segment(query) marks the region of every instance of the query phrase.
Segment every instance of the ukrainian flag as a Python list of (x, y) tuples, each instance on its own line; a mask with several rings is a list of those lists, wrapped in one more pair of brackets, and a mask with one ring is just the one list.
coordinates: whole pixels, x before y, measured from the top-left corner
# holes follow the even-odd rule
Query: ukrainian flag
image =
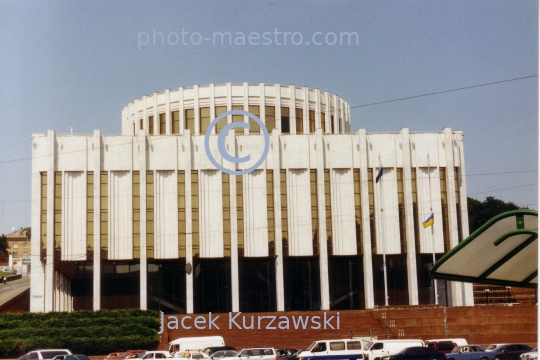
[(432, 213), (423, 223), (424, 228), (426, 228), (433, 225), (434, 221), (434, 214)]

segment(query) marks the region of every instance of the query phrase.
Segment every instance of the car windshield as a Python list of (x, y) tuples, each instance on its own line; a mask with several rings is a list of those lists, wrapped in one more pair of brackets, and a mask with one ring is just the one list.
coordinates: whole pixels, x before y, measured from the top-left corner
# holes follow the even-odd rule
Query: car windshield
[(312, 349), (317, 343), (315, 340), (314, 342), (309, 345), (307, 349), (307, 351), (311, 351)]
[(374, 342), (367, 342), (364, 346), (364, 350), (369, 350), (369, 349), (373, 343)]

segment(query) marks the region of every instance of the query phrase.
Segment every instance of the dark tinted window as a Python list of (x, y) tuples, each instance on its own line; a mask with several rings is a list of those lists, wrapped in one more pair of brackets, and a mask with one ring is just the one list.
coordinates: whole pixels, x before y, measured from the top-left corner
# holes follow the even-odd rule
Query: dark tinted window
[(378, 350), (383, 349), (383, 343), (375, 343), (371, 349), (372, 350)]
[[(438, 350), (452, 350), (454, 348), (454, 344), (450, 342), (440, 342), (438, 345)], [(430, 348), (432, 348), (431, 345)]]
[(64, 350), (59, 350), (57, 351), (41, 351), (41, 356), (42, 354), (43, 359), (51, 359), (56, 356), (59, 355), (68, 355), (68, 352)]
[(39, 358), (38, 354), (34, 352), (35, 353), (32, 353), (28, 354), (27, 359), (30, 360), (39, 359)]

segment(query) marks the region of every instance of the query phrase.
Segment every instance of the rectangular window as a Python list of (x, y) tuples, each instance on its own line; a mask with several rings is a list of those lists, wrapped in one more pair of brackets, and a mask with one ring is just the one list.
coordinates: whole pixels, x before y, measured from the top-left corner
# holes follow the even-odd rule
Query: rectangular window
[(275, 106), (265, 106), (265, 125), (269, 134), (271, 134), (272, 130), (276, 128)]
[(24, 248), (28, 248), (28, 243), (24, 243), (23, 246)]
[[(330, 174), (330, 169), (324, 169), (324, 178), (325, 200), (326, 227), (326, 239), (327, 243), (326, 243), (328, 251), (328, 255), (332, 255), (332, 220), (331, 201), (331, 197)], [(323, 246), (324, 240), (319, 243)]]
[(315, 131), (316, 126), (315, 119), (315, 111), (313, 110), (309, 110), (309, 127), (310, 133), (314, 133)]
[(336, 133), (334, 131), (334, 117), (335, 116), (331, 115), (331, 134), (332, 134)]
[(334, 351), (338, 351), (345, 350), (345, 343), (343, 342), (330, 342), (330, 350)]
[(154, 258), (154, 175), (153, 171), (146, 171), (146, 217), (147, 215), (146, 224), (146, 234), (147, 256), (149, 258)]
[(140, 259), (140, 171), (133, 171), (132, 176), (132, 201), (133, 207), (132, 212), (133, 220), (133, 259)]
[(195, 134), (195, 116), (194, 109), (185, 109), (185, 129), (187, 129), (189, 130), (191, 135)]
[(231, 253), (231, 225), (230, 218), (231, 214), (230, 203), (230, 175), (226, 173), (222, 173), (222, 192), (223, 214), (223, 236), (224, 252), (224, 256), (230, 257)]
[(376, 242), (375, 214), (374, 203), (374, 196), (373, 175), (373, 171), (372, 167), (367, 169), (368, 181), (368, 186), (369, 206), (370, 226), (371, 248), (373, 253), (376, 254), (377, 249)]
[(41, 199), (40, 222), (40, 248), (42, 252), (46, 251), (47, 237), (47, 172), (40, 172), (41, 182)]
[(174, 111), (171, 113), (172, 123), (172, 134), (179, 134), (180, 132), (180, 124), (179, 111)]
[(286, 170), (282, 169), (284, 170), (280, 170), (280, 190), (281, 210), (282, 232), (282, 252), (284, 256), (289, 256), (288, 245), (288, 219), (287, 196), (287, 183)]
[(101, 252), (107, 252), (108, 248), (108, 172), (103, 170), (100, 174), (100, 236), (100, 240)]
[(347, 350), (360, 350), (362, 349), (361, 342), (359, 341), (350, 341), (348, 342), (347, 343)]
[(205, 134), (210, 124), (211, 119), (210, 118), (210, 108), (208, 107), (202, 107), (204, 108), (200, 108), (200, 132), (201, 134)]
[(18, 247), (18, 243), (14, 242), (13, 245), (13, 249), (18, 249), (19, 245)]
[(186, 258), (186, 217), (185, 202), (186, 198), (185, 189), (185, 171), (181, 170), (177, 174), (178, 178), (178, 182), (177, 186), (178, 194), (178, 232), (179, 230), (178, 239), (178, 258)]
[(419, 230), (418, 211), (417, 189), (416, 172), (416, 168), (412, 168), (411, 171), (412, 198), (413, 202), (414, 231), (415, 243), (416, 254), (420, 254), (419, 250), (420, 248)]
[(403, 168), (396, 169), (397, 180), (398, 202), (399, 221), (401, 252), (403, 254), (407, 253), (406, 236), (406, 221), (405, 216), (404, 195), (403, 172)]
[(160, 125), (159, 134), (164, 135), (166, 134), (166, 114), (159, 114), (159, 123)]
[(311, 206), (311, 211), (312, 233), (312, 237), (313, 255), (319, 255), (319, 248), (318, 219), (318, 210), (317, 187), (317, 169), (310, 169), (310, 184)]
[[(232, 122), (236, 122), (243, 123), (244, 121), (244, 115), (232, 115)], [(234, 128), (235, 132), (235, 134), (244, 134), (244, 129), (240, 127), (236, 127), (238, 128)], [(233, 107), (232, 105), (232, 110), (243, 110), (243, 106), (241, 105), (234, 105)]]
[(192, 197), (191, 195), (192, 203), (192, 252), (194, 257), (199, 255), (199, 250), (199, 175), (197, 170), (191, 170), (191, 187)]
[(275, 256), (275, 220), (274, 197), (274, 191), (273, 170), (267, 170), (266, 175), (266, 182), (267, 204), (267, 216), (268, 232), (269, 252), (269, 256)]
[(353, 176), (354, 190), (355, 212), (356, 239), (357, 243), (357, 253), (362, 255), (363, 251), (362, 215), (361, 200), (361, 188), (360, 173), (360, 169), (354, 169)]
[(451, 250), (449, 234), (448, 217), (448, 201), (447, 197), (446, 176), (446, 169), (442, 167), (439, 170), (440, 181), (441, 195), (442, 221), (443, 229), (443, 237), (444, 241), (445, 253)]
[[(260, 126), (256, 121), (251, 118), (249, 118), (250, 129), (250, 133), (260, 134)], [(257, 105), (250, 105), (249, 108), (249, 112), (260, 118), (260, 107)]]
[(459, 183), (458, 175), (459, 175), (458, 169), (456, 166), (454, 169), (454, 182), (455, 190), (456, 212), (457, 216), (458, 234), (458, 243), (462, 241), (463, 239), (462, 227), (461, 214), (460, 200)]
[(138, 128), (143, 129), (144, 128), (143, 123), (143, 119), (140, 119), (140, 127)]
[(286, 134), (290, 133), (290, 125), (289, 108), (287, 107), (282, 107), (281, 110), (281, 132), (282, 134)]
[[(215, 130), (216, 134), (219, 134), (223, 128), (227, 123), (227, 117), (223, 117), (216, 125)], [(225, 106), (216, 106), (215, 109), (215, 116), (217, 117), (227, 111), (227, 107)]]
[(236, 176), (236, 204), (237, 210), (237, 234), (238, 252), (238, 256), (241, 257), (244, 255), (244, 219), (243, 208), (244, 210), (243, 203), (243, 183), (242, 185), (243, 176), (239, 175), (240, 176)]
[(137, 134), (136, 133), (135, 121), (133, 124), (133, 135)]
[(322, 133), (324, 134), (326, 131), (325, 125), (326, 127), (325, 120), (325, 113), (322, 113), (322, 111), (320, 115), (321, 117), (321, 125)]
[(154, 135), (154, 118), (155, 117), (151, 116), (149, 118), (149, 135)]
[(87, 172), (87, 220), (86, 218), (87, 226), (87, 248), (89, 252), (94, 250), (94, 172)]
[(61, 250), (62, 225), (62, 172), (55, 172), (54, 202), (54, 246), (55, 250)]
[(296, 108), (295, 110), (296, 124), (296, 134), (303, 134), (303, 109)]
[(13, 256), (14, 258), (18, 258), (18, 252), (13, 252)]

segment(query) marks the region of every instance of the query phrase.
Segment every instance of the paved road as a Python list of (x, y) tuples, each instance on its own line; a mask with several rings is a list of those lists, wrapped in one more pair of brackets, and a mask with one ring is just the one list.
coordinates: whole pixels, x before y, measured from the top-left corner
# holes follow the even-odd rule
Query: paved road
[(3, 285), (0, 281), (0, 306), (12, 298), (18, 295), (26, 290), (30, 287), (30, 278), (24, 275), (21, 279), (15, 280), (7, 283), (7, 285)]

